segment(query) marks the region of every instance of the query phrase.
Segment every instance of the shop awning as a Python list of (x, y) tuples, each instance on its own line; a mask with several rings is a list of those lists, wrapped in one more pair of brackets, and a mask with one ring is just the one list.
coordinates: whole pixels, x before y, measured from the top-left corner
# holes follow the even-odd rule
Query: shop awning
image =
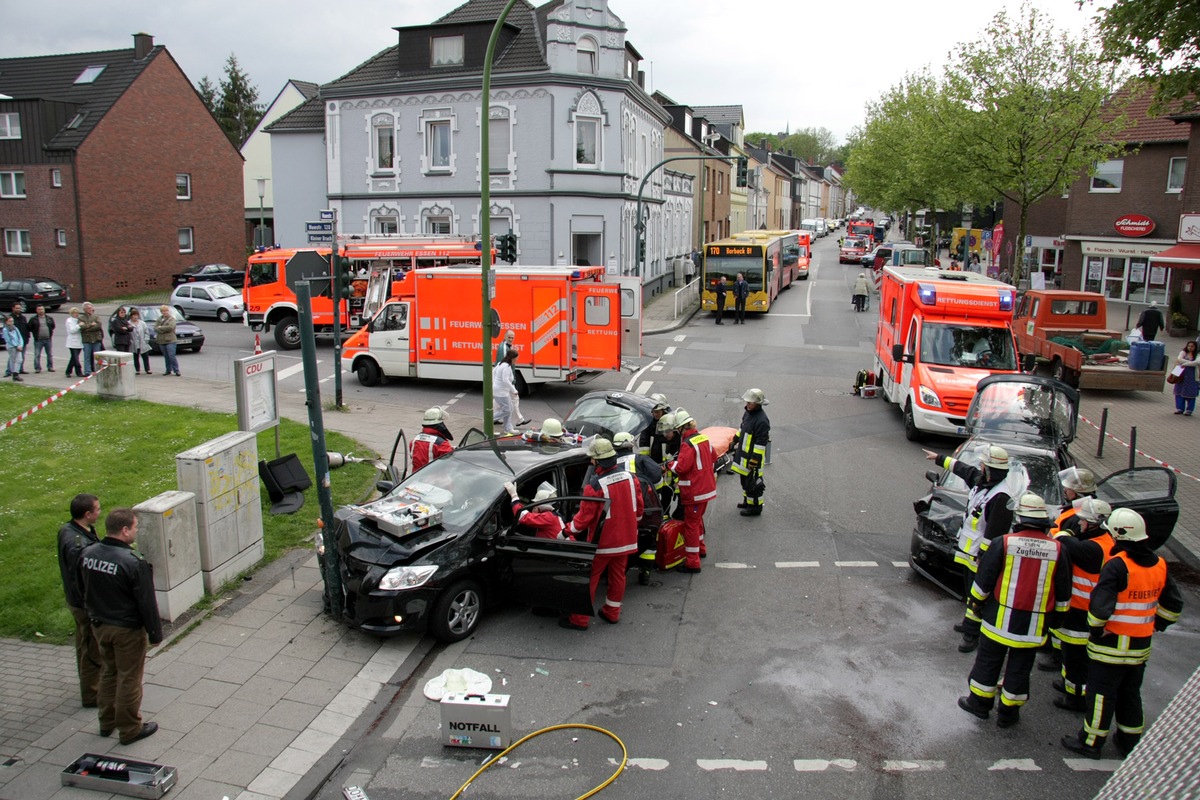
[(1165, 264), (1176, 268), (1193, 269), (1200, 269), (1200, 243), (1182, 243), (1177, 244), (1150, 257), (1149, 262), (1156, 264)]

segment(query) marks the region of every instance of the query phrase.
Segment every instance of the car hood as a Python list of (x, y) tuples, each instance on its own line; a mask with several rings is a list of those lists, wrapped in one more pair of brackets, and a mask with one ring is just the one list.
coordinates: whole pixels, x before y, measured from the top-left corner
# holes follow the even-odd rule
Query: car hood
[(340, 509), (337, 515), (339, 551), (343, 556), (354, 559), (360, 563), (388, 568), (399, 565), (409, 564), (438, 547), (465, 534), (450, 532), (439, 524), (399, 534), (383, 530), (376, 521), (366, 516), (357, 508)]

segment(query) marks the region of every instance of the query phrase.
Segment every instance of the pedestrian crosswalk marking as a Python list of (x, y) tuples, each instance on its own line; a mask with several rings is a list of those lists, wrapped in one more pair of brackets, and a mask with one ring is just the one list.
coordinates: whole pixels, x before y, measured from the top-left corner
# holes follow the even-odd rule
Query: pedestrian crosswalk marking
[(1120, 766), (1122, 762), (1116, 759), (1102, 759), (1096, 760), (1084, 758), (1083, 759), (1073, 758), (1064, 758), (1063, 760), (1066, 766), (1072, 770), (1084, 772), (1088, 771), (1109, 772), (1113, 772)]
[(844, 771), (854, 771), (857, 766), (857, 761), (850, 759), (835, 759), (831, 760), (821, 759), (797, 759), (792, 762), (795, 770), (799, 772), (817, 772), (828, 771), (832, 766)]
[(686, 338), (686, 334), (681, 334), (673, 337), (673, 340), (677, 342), (681, 342), (685, 340)]
[(676, 346), (670, 346), (665, 348), (663, 352), (663, 356), (669, 356), (674, 354), (676, 350)]
[(806, 568), (819, 567), (821, 562), (815, 561), (797, 561), (795, 562), (775, 562), (776, 568), (786, 569), (787, 568)]

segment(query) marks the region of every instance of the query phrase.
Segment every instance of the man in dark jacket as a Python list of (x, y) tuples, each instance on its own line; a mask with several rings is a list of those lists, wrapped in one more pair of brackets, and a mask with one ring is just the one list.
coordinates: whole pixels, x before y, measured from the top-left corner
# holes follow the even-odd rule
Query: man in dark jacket
[(735, 324), (744, 324), (745, 311), (747, 299), (750, 292), (750, 288), (742, 273), (738, 272), (733, 288), (733, 292), (735, 300)]
[(726, 301), (727, 285), (726, 277), (722, 274), (714, 286), (716, 309), (716, 325), (723, 325), (723, 314)]
[(37, 373), (41, 373), (41, 359), (44, 351), (46, 360), (46, 366), (49, 372), (54, 372), (52, 346), (52, 340), (55, 328), (55, 320), (47, 315), (44, 306), (38, 305), (35, 310), (35, 315), (29, 319), (28, 326), (30, 335), (26, 345), (32, 344), (34, 349), (34, 366)]
[(740, 475), (744, 501), (738, 504), (741, 516), (758, 516), (763, 512), (765, 486), (761, 476), (765, 465), (766, 448), (770, 440), (770, 422), (763, 408), (769, 402), (760, 388), (751, 388), (741, 398), (746, 403), (734, 455), (732, 471)]
[(1157, 301), (1151, 301), (1151, 305), (1142, 311), (1135, 325), (1141, 329), (1144, 341), (1154, 341), (1158, 332), (1165, 327), (1165, 321), (1162, 313), (1157, 305)]
[(57, 539), (59, 566), (68, 608), (75, 621), (75, 635), (74, 639), (82, 705), (85, 709), (97, 707), (97, 696), (101, 667), (98, 647), (85, 606), (79, 570), (80, 556), (86, 547), (99, 541), (94, 525), (101, 513), (101, 503), (95, 495), (78, 493), (72, 500), (70, 506), (71, 520), (60, 528)]
[(156, 722), (143, 723), (140, 711), (145, 660), (149, 644), (162, 642), (162, 627), (155, 598), (152, 566), (132, 547), (136, 540), (138, 519), (132, 508), (114, 509), (106, 518), (106, 538), (85, 548), (80, 558), (80, 572), (84, 589), (84, 601), (99, 647), (101, 670), (98, 693), (100, 735), (106, 737), (118, 729), (121, 745), (127, 745), (151, 735), (159, 728)]

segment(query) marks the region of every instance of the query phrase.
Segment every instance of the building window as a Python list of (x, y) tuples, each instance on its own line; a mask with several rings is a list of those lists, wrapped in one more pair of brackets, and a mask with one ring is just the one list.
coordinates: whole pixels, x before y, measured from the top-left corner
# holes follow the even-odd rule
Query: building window
[(451, 232), (451, 221), (449, 217), (441, 216), (428, 216), (424, 218), (425, 233), (437, 235), (449, 235)]
[(595, 41), (589, 37), (583, 37), (577, 43), (576, 49), (577, 57), (577, 70), (581, 73), (592, 75), (596, 74), (597, 68), (597, 46)]
[(25, 179), (25, 175), (23, 171), (8, 171), (6, 172), (0, 172), (0, 197), (5, 198), (26, 198)]
[(56, 241), (58, 247), (66, 247), (67, 243), (67, 234), (65, 229), (56, 229)]
[(185, 174), (181, 173), (176, 175), (176, 194), (177, 200), (191, 200), (191, 181), (190, 174)]
[(510, 112), (508, 108), (500, 107), (492, 107), (489, 111), (488, 129), (489, 139), (489, 173), (507, 173), (509, 169), (509, 159), (511, 151), (511, 127)]
[(374, 151), (375, 155), (375, 169), (390, 171), (395, 169), (395, 128), (394, 119), (391, 115), (381, 114), (372, 121)]
[(577, 118), (575, 122), (576, 132), (576, 166), (583, 166), (594, 167), (599, 165), (599, 127), (600, 123), (598, 119), (582, 118)]
[(51, 170), (51, 184), (53, 188), (62, 188), (62, 170), (57, 168), (56, 168)]
[(426, 152), (428, 168), (432, 170), (449, 170), (451, 166), (451, 129), (449, 120), (436, 120), (426, 122)]
[(5, 229), (5, 250), (8, 255), (28, 256), (32, 255), (29, 230), (24, 229)]
[(190, 253), (194, 252), (194, 241), (193, 228), (178, 228), (178, 248), (180, 253)]
[(1187, 157), (1179, 157), (1170, 159), (1166, 192), (1171, 193), (1175, 193), (1182, 192), (1186, 173)]
[(86, 68), (74, 81), (75, 84), (89, 84), (95, 82), (105, 69), (107, 65), (93, 65)]
[(724, 176), (725, 176), (723, 171), (717, 171), (717, 194), (722, 194), (724, 191)]
[(373, 216), (374, 232), (378, 234), (393, 235), (398, 233), (398, 222), (396, 217), (392, 216)]
[(78, 129), (87, 116), (87, 112), (79, 112), (73, 116), (66, 126), (69, 129)]
[(21, 135), (20, 118), (19, 113), (13, 112), (8, 113), (0, 113), (0, 139), (20, 139)]
[(455, 66), (461, 66), (464, 62), (464, 38), (461, 34), (454, 36), (446, 36), (432, 37), (432, 67)]
[(1121, 191), (1123, 171), (1123, 160), (1118, 159), (1098, 163), (1091, 179), (1090, 192), (1110, 192), (1115, 193)]

